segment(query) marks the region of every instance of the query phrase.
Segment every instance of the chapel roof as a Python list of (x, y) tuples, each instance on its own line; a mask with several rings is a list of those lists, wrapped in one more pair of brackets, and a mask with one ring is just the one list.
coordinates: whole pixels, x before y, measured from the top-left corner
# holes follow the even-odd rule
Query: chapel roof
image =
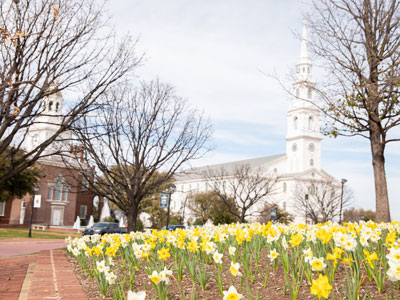
[(285, 157), (285, 154), (279, 154), (277, 155), (265, 156), (261, 157), (243, 160), (230, 162), (204, 166), (185, 170), (175, 175), (175, 181), (189, 181), (204, 178), (204, 174), (209, 171), (217, 171), (223, 169), (226, 175), (232, 175), (237, 165), (249, 165), (250, 169), (256, 168), (261, 166), (272, 162), (280, 158)]

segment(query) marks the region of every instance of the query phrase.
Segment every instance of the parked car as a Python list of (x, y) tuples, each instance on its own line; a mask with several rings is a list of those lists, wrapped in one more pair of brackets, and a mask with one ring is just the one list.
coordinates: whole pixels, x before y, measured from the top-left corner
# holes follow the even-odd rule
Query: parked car
[(83, 231), (83, 235), (88, 235), (99, 234), (101, 235), (109, 233), (111, 234), (114, 233), (127, 233), (127, 229), (125, 228), (120, 228), (118, 224), (119, 223), (105, 222), (100, 222), (95, 224), (91, 227), (87, 228)]
[(183, 225), (169, 225), (167, 226), (169, 227), (165, 226), (161, 229), (164, 230), (166, 229), (170, 231), (174, 231), (178, 229), (178, 228), (183, 229), (185, 229), (185, 226)]

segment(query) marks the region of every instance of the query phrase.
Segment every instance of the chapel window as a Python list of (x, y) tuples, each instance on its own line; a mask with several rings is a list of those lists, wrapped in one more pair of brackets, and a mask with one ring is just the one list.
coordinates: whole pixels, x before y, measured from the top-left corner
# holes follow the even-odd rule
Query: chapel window
[(298, 128), (298, 118), (296, 117), (294, 117), (293, 122), (293, 126), (296, 131)]
[(5, 208), (6, 202), (4, 201), (0, 201), (0, 216), (4, 216), (5, 214)]

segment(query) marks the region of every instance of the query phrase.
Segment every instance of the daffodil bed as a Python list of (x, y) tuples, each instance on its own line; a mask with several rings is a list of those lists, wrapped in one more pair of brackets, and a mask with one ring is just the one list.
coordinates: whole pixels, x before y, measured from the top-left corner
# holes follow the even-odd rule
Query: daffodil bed
[(80, 265), (80, 278), (89, 278), (98, 285), (101, 296), (110, 299), (242, 299), (345, 299), (400, 299), (400, 250), (399, 246), (400, 223), (396, 222), (379, 224), (369, 222), (365, 223), (350, 223), (340, 226), (335, 223), (329, 223), (307, 226), (300, 224), (285, 225), (281, 224), (235, 224), (220, 226), (206, 226), (186, 230), (168, 231), (151, 231), (117, 235), (87, 236), (80, 238), (68, 238), (68, 251)]

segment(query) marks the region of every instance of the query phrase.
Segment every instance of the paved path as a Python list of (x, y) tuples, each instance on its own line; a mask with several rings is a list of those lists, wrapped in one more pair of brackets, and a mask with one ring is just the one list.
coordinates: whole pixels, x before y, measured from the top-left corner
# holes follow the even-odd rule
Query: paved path
[(0, 240), (0, 258), (21, 255), (36, 253), (42, 250), (46, 250), (62, 248), (66, 247), (66, 244), (63, 239), (58, 240), (50, 239), (41, 239), (19, 238), (15, 238), (9, 239)]
[(71, 267), (66, 258), (64, 251), (54, 249), (67, 247), (64, 240), (34, 239), (17, 238), (17, 239), (0, 240), (0, 264), (1, 268), (0, 277), (0, 300), (38, 300), (51, 299), (88, 300)]
[(0, 299), (9, 300), (18, 300), (19, 296), (27, 271), (29, 264), (34, 264), (36, 260), (38, 255), (29, 255), (25, 256), (9, 258), (0, 258), (0, 264), (1, 268), (0, 277)]
[(26, 300), (60, 299), (77, 300), (87, 300), (87, 296), (83, 290), (64, 253), (62, 250), (48, 250), (44, 251), (41, 251), (37, 260), (34, 272), (30, 281), (29, 290)]

